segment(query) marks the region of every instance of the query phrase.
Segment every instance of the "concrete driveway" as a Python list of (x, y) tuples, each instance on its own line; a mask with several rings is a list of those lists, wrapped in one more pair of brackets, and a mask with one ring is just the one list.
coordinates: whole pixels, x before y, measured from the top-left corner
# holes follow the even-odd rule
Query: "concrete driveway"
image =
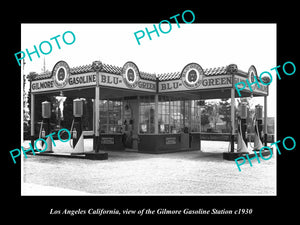
[(228, 143), (222, 142), (202, 141), (202, 146), (203, 152), (197, 151), (172, 153), (155, 155), (132, 152), (122, 152), (108, 151), (108, 160), (98, 161), (84, 159), (68, 158), (63, 158), (48, 156), (28, 156), (23, 163), (23, 180), (25, 183), (22, 190), (22, 195), (67, 195), (88, 195), (92, 194), (101, 195), (276, 195), (276, 174), (275, 155), (272, 159), (259, 163), (255, 160), (252, 161), (253, 167), (250, 167), (248, 162), (241, 167), (242, 171), (239, 172), (234, 161), (227, 161), (222, 159), (222, 152), (227, 151)]

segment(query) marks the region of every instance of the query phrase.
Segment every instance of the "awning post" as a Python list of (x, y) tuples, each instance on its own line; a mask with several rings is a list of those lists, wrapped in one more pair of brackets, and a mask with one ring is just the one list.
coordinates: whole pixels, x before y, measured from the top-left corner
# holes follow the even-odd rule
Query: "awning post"
[(267, 137), (268, 139), (267, 130), (267, 96), (264, 96), (264, 145), (267, 146)]
[(35, 119), (35, 114), (34, 109), (35, 99), (35, 95), (33, 94), (31, 94), (31, 113), (30, 117), (31, 121), (30, 120), (31, 125), (30, 129), (31, 141), (31, 145), (34, 146), (34, 142), (35, 128), (35, 121), (34, 123)]
[(233, 86), (231, 89), (231, 138), (230, 136), (231, 150), (229, 151), (234, 152), (234, 143), (235, 127), (235, 90)]

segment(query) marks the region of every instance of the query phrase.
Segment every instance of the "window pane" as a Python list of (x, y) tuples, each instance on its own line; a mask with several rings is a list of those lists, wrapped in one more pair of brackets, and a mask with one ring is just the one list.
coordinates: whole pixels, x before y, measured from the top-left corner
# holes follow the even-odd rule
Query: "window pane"
[(121, 120), (122, 108), (122, 102), (120, 101), (104, 100), (100, 100), (100, 132), (103, 133), (117, 133), (121, 132), (121, 126), (122, 124), (118, 122)]
[(155, 111), (154, 96), (141, 96), (140, 98), (139, 117), (140, 119), (139, 124), (139, 132), (142, 133), (154, 133), (154, 121)]

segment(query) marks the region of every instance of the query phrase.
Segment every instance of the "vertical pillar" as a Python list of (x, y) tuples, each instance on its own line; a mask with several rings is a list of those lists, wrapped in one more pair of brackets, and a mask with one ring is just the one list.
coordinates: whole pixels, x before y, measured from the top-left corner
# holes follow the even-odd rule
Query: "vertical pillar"
[(201, 109), (201, 105), (200, 105), (198, 110), (200, 111), (199, 114), (200, 119), (199, 123), (199, 127), (200, 141), (199, 139), (200, 143), (199, 146), (200, 144), (200, 149), (199, 149), (201, 152), (201, 133), (202, 129), (201, 118), (202, 114)]
[(132, 116), (133, 124), (131, 125), (132, 127), (132, 148), (138, 150), (138, 142), (139, 118), (139, 96), (137, 96), (137, 98), (132, 100), (131, 102), (132, 110)]
[(264, 96), (264, 145), (267, 146), (267, 96)]
[[(181, 101), (182, 105), (181, 106), (183, 109), (182, 113), (183, 111), (183, 130), (186, 126), (186, 124), (184, 123), (186, 123), (185, 119), (186, 113), (186, 104), (185, 106), (186, 102), (187, 101), (183, 100)], [(183, 104), (183, 108), (182, 106)]]
[(155, 94), (155, 109), (154, 124), (154, 133), (157, 134), (159, 133), (158, 126), (158, 94)]
[(122, 97), (122, 101), (121, 112), (121, 117), (122, 125), (121, 123), (122, 128), (122, 132), (124, 132), (124, 113), (125, 101), (125, 97)]
[(110, 115), (109, 114), (110, 110), (109, 112), (110, 108), (110, 100), (108, 97), (106, 100), (107, 105), (106, 118), (106, 133), (110, 133), (109, 126), (108, 127), (109, 121), (109, 117)]
[(100, 119), (99, 121), (100, 113), (100, 107), (99, 109), (100, 103), (100, 86), (97, 85), (95, 88), (95, 144), (94, 148), (95, 152), (98, 152), (99, 150), (99, 137)]
[(167, 98), (168, 102), (169, 112), (169, 118), (168, 116), (169, 120), (168, 122), (169, 124), (169, 132), (167, 133), (172, 133), (171, 126), (171, 101), (169, 97)]
[(231, 144), (231, 150), (229, 151), (234, 152), (234, 143), (235, 127), (235, 106), (234, 108), (235, 104), (235, 90), (232, 86), (231, 91), (231, 136), (230, 140)]
[(188, 100), (188, 111), (189, 109), (188, 120), (189, 125), (188, 127), (188, 131), (190, 134), (192, 127), (192, 123), (193, 115), (194, 105), (193, 105), (191, 100)]
[(94, 132), (93, 134), (95, 137), (95, 100), (94, 98), (92, 104), (93, 102), (93, 119), (92, 124), (93, 122), (93, 128), (92, 128)]
[(202, 115), (201, 104), (198, 109), (199, 111), (199, 119), (200, 117), (199, 126), (199, 131), (201, 134), (202, 129), (201, 118)]
[(34, 123), (35, 125), (35, 113), (34, 109), (35, 101), (35, 95), (33, 94), (31, 94), (31, 142), (32, 146), (34, 146), (34, 142), (35, 128)]
[(100, 130), (100, 81), (99, 76), (100, 76), (99, 72), (101, 71), (103, 66), (101, 61), (94, 61), (92, 64), (92, 68), (96, 73), (96, 83), (95, 92), (94, 111), (95, 114), (94, 119), (94, 129), (95, 127), (94, 134), (94, 142), (93, 140), (94, 146), (93, 146), (95, 153), (99, 152), (100, 146), (99, 142), (100, 136), (99, 132)]
[(140, 96), (137, 96), (137, 116), (136, 120), (137, 128), (137, 135), (139, 135), (140, 131)]

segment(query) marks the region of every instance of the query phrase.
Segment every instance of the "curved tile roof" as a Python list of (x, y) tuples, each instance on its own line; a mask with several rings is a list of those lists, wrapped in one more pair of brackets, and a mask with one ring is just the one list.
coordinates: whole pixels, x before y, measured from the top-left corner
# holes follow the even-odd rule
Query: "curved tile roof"
[(91, 72), (93, 71), (92, 66), (92, 64), (88, 64), (90, 65), (85, 65), (76, 67), (70, 68), (70, 73), (73, 74), (78, 74), (82, 73)]
[(161, 81), (171, 80), (180, 79), (181, 75), (181, 72), (174, 72), (172, 73), (168, 73), (158, 74), (158, 80)]
[[(149, 73), (140, 71), (140, 76), (142, 79), (154, 81), (157, 79), (160, 81), (164, 81), (180, 79), (181, 77), (181, 72), (162, 73), (162, 74)], [(220, 67), (210, 68), (204, 69), (204, 75), (207, 76), (225, 75), (230, 74), (228, 70), (228, 66), (224, 66)], [(93, 72), (92, 64), (87, 64), (89, 65), (84, 65), (70, 68), (70, 75), (77, 74), (85, 73), (89, 72)], [(104, 72), (110, 73), (112, 74), (121, 75), (122, 71), (122, 67), (107, 64), (103, 63), (101, 71)], [(40, 74), (36, 74), (36, 73), (28, 75), (29, 79), (37, 80), (49, 78), (52, 76), (52, 72), (48, 71), (47, 72)], [(247, 73), (240, 70), (237, 70), (237, 73), (244, 76), (248, 74)]]
[[(204, 69), (204, 75), (207, 76), (224, 75), (225, 75), (229, 74), (227, 70), (227, 66), (224, 66), (220, 67), (210, 68)], [(173, 73), (166, 73), (160, 74), (158, 75), (158, 79), (161, 81), (165, 81), (169, 80), (180, 79), (181, 77), (181, 72), (175, 72)]]
[(227, 66), (223, 66), (221, 67), (209, 68), (204, 70), (204, 74), (207, 76), (219, 75), (223, 75), (227, 74)]
[(140, 77), (144, 79), (149, 80), (155, 81), (156, 79), (156, 74), (149, 73), (140, 71)]

